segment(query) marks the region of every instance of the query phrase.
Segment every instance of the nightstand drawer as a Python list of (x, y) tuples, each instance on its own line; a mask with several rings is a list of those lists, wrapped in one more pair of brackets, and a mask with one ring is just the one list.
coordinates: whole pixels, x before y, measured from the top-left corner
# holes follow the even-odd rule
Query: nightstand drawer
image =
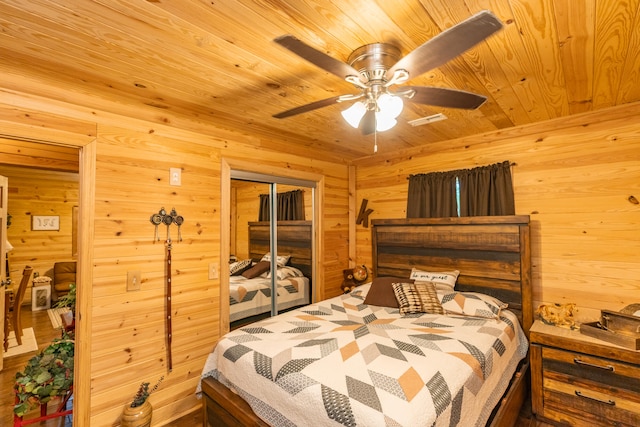
[(571, 414), (574, 418), (584, 420), (586, 424), (635, 426), (640, 425), (640, 367), (604, 358), (551, 348), (542, 347), (542, 388), (545, 410)]

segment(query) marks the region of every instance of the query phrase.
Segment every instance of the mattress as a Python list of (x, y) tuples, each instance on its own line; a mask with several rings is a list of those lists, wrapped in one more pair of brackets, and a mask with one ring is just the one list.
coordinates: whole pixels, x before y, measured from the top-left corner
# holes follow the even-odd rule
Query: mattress
[(350, 293), (313, 304), (232, 331), (220, 340), (206, 361), (201, 378), (213, 377), (245, 399), (258, 416), (272, 426), (312, 425), (317, 426), (484, 426), (496, 404), (506, 389), (519, 363), (527, 355), (528, 343), (515, 315), (507, 310), (500, 311), (497, 319), (462, 315), (418, 313), (401, 316), (398, 309), (363, 304), (369, 287), (368, 283)]
[[(257, 277), (250, 279), (240, 276), (230, 276), (230, 320), (231, 322), (255, 315), (266, 313), (271, 311), (271, 298), (272, 294), (271, 283), (271, 279), (264, 277)], [(287, 279), (277, 280), (277, 301), (278, 311), (308, 304), (310, 301), (309, 279), (306, 277), (288, 277)]]

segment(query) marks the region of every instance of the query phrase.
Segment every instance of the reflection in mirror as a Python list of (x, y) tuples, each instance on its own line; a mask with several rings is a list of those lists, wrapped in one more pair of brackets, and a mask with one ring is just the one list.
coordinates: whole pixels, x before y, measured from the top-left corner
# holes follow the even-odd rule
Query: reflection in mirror
[[(230, 298), (230, 320), (232, 329), (271, 315), (272, 309), (271, 300), (274, 296), (277, 302), (277, 312), (311, 303), (312, 248), (313, 189), (293, 185), (277, 184), (231, 179), (230, 256), (229, 264), (230, 272), (229, 294)], [(270, 243), (271, 229), (269, 221), (268, 208), (261, 211), (268, 203), (271, 185), (275, 185), (278, 196), (283, 195), (302, 196), (298, 217), (302, 215), (303, 220), (286, 220), (276, 222), (277, 246), (276, 250), (278, 267), (272, 283), (270, 264)]]

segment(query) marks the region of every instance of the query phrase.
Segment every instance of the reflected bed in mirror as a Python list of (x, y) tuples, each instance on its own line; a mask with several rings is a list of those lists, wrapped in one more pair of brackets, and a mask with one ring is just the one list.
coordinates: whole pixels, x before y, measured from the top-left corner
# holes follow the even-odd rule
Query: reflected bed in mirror
[[(265, 256), (270, 253), (270, 229), (269, 222), (249, 222), (249, 259), (236, 261), (245, 265), (231, 264), (232, 268), (240, 268), (235, 271), (230, 271), (230, 319), (232, 329), (240, 325), (271, 315), (271, 272), (267, 270), (260, 270), (256, 264), (263, 260)], [(278, 313), (311, 303), (312, 251), (312, 221), (277, 221), (277, 253), (279, 258), (285, 258), (286, 262), (277, 269), (277, 289)], [(250, 259), (250, 265), (245, 264)]]

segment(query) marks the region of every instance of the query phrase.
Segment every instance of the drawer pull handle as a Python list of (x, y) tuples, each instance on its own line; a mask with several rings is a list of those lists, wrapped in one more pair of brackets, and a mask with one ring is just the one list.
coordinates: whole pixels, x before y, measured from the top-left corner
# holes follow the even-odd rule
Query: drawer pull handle
[(575, 391), (576, 396), (586, 399), (594, 401), (612, 406), (616, 405), (615, 401), (611, 400), (602, 400), (582, 394), (580, 391), (576, 390)]
[(610, 365), (606, 365), (604, 366), (585, 362), (576, 357), (575, 359), (574, 357), (574, 363), (580, 365), (596, 368), (606, 370), (613, 372), (615, 371), (615, 370), (614, 366)]

